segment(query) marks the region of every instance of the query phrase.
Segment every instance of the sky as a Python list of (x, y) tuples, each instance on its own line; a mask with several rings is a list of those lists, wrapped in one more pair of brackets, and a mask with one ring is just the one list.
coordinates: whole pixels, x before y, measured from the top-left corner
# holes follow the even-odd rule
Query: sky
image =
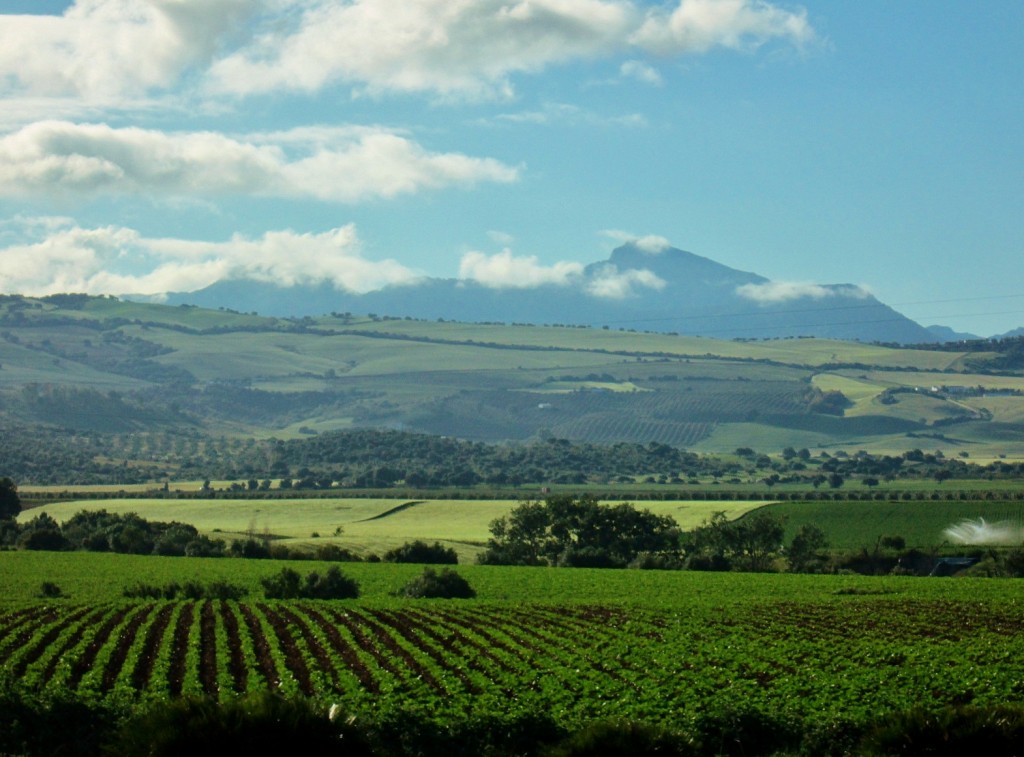
[[(1024, 4), (1014, 0), (810, 0), (801, 4), (750, 0), (0, 0), (0, 293), (42, 294), (67, 291), (122, 295), (193, 291), (222, 279), (249, 278), (288, 286), (327, 280), (342, 290), (366, 291), (389, 285), (411, 286), (424, 277), (461, 277), (493, 287), (586, 286), (580, 271), (626, 241), (637, 240), (654, 255), (671, 245), (778, 282), (777, 292), (813, 293), (821, 283), (859, 286), (915, 320), (988, 336), (1024, 325)], [(658, 286), (642, 271), (612, 272), (605, 295)]]

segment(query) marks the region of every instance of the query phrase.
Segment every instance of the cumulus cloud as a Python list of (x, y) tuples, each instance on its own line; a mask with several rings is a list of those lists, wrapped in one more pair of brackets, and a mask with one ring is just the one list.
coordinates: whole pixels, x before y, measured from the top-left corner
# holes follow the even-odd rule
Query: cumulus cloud
[(50, 96), (72, 96), (95, 101), (111, 101), (173, 86), (187, 69), (209, 63), (224, 41), (225, 36), (263, 8), (266, 0), (205, 0), (196, 3), (179, 0), (77, 0), (60, 16), (36, 15), (4, 15), (0, 28), (0, 90)]
[(717, 47), (736, 49), (756, 48), (771, 39), (782, 38), (800, 46), (810, 42), (816, 37), (804, 11), (790, 12), (763, 0), (683, 0), (670, 13), (658, 7), (650, 10), (644, 23), (630, 38), (634, 44), (653, 53), (667, 56), (688, 53), (703, 53)]
[(492, 159), (471, 157), (457, 153), (432, 153), (404, 135), (383, 129), (328, 129), (304, 128), (282, 133), (234, 137), (212, 132), (169, 133), (155, 130), (78, 124), (62, 121), (47, 121), (31, 124), (0, 139), (0, 196), (109, 193), (149, 193), (173, 195), (247, 194), (280, 197), (309, 197), (325, 201), (352, 202), (375, 197), (384, 197), (453, 185), (469, 186), (481, 181), (510, 182), (518, 178), (518, 170)]
[(222, 243), (170, 238), (147, 238), (135, 230), (122, 227), (81, 228), (65, 219), (25, 219), (20, 232), (26, 237), (36, 237), (0, 248), (0, 292), (36, 295), (71, 292), (94, 294), (134, 294), (155, 295), (173, 291), (193, 291), (225, 279), (248, 279), (290, 286), (327, 282), (342, 290), (365, 292), (386, 286), (415, 283), (419, 275), (393, 260), (371, 261), (362, 257), (355, 226), (349, 225), (318, 234), (304, 234), (291, 231), (272, 231), (255, 240), (237, 235)]
[(658, 86), (663, 85), (663, 80), (660, 73), (653, 67), (641, 61), (635, 60), (628, 60), (621, 64), (620, 69), (620, 76), (625, 79), (632, 79), (647, 84)]
[(636, 295), (638, 288), (661, 290), (666, 285), (665, 281), (652, 272), (646, 269), (628, 269), (620, 272), (616, 266), (608, 264), (599, 268), (586, 284), (586, 290), (590, 295), (601, 298), (621, 300)]
[(552, 285), (565, 286), (577, 279), (583, 273), (584, 265), (575, 262), (561, 261), (549, 266), (542, 265), (536, 256), (515, 256), (508, 249), (490, 256), (480, 252), (468, 252), (461, 258), (459, 273), (461, 279), (470, 280), (487, 287), (496, 289), (515, 288), (532, 288), (544, 285)]
[[(705, 52), (713, 47), (751, 48), (775, 38), (801, 44), (814, 37), (805, 13), (785, 11), (763, 0), (681, 0), (674, 9), (644, 9), (640, 3), (623, 0), (421, 0), (402, 3), (385, 0), (305, 0), (297, 24), (282, 24), (276, 19), (245, 45), (216, 61), (210, 70), (211, 89), (242, 95), (279, 90), (315, 91), (338, 82), (370, 94), (389, 92), (432, 92), (443, 96), (506, 97), (512, 93), (511, 74), (536, 72), (555, 64), (638, 52), (670, 55)], [(652, 79), (656, 71), (636, 62), (623, 72)]]
[(828, 286), (807, 282), (795, 282), (773, 281), (760, 284), (748, 284), (737, 287), (736, 292), (741, 297), (762, 304), (777, 304), (802, 298), (821, 299), (838, 296), (865, 299), (871, 296), (870, 292), (865, 288), (856, 286)]

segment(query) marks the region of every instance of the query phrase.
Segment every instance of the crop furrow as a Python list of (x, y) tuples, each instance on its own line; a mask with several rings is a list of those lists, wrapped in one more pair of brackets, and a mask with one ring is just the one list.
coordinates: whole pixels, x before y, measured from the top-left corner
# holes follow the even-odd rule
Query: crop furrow
[(303, 609), (304, 613), (324, 634), (333, 651), (339, 656), (346, 667), (357, 679), (362, 687), (371, 693), (376, 694), (380, 692), (380, 686), (353, 646), (345, 640), (337, 628), (333, 625), (318, 610), (306, 605)]
[(233, 682), (233, 688), (236, 693), (240, 693), (246, 691), (248, 673), (241, 641), (238, 620), (226, 601), (221, 600), (219, 606), (221, 622), (225, 630), (228, 654), (228, 670)]
[[(498, 648), (497, 644), (485, 644), (469, 637), (465, 634), (466, 625), (440, 612), (431, 616), (423, 611), (405, 611), (405, 615), (423, 633), (444, 647), (454, 641), (457, 646), (471, 650), (462, 654), (473, 668), (489, 677), (489, 668), (478, 660), (483, 659), (506, 674), (515, 674), (518, 670), (493, 652), (491, 648)], [(438, 628), (447, 630), (448, 636), (441, 632)]]
[(313, 687), (309, 669), (286, 622), (281, 615), (265, 603), (260, 603), (256, 606), (270, 624), (277, 639), (283, 653), (285, 666), (292, 672), (303, 694), (309, 696), (313, 694)]
[(256, 658), (257, 666), (263, 678), (270, 687), (277, 688), (282, 684), (269, 644), (257, 617), (248, 605), (241, 604), (239, 607), (246, 625)]
[[(350, 611), (347, 615), (355, 618), (370, 631), (370, 634), (363, 633), (363, 637), (367, 639), (371, 649), (376, 647), (378, 642), (384, 646), (390, 654), (394, 655), (402, 664), (431, 689), (440, 694), (448, 694), (447, 690), (435, 675), (425, 667), (406, 649), (393, 637), (386, 626), (363, 614)], [(346, 623), (351, 621), (346, 619)]]
[[(359, 650), (371, 656), (376, 665), (397, 679), (404, 679), (409, 669), (408, 666), (402, 668), (394, 664), (391, 658), (379, 648), (377, 642), (381, 640), (379, 636), (371, 636), (357, 623), (353, 621), (348, 612), (340, 612), (329, 608), (328, 613), (335, 622), (349, 633)], [(370, 675), (369, 670), (366, 675)], [(374, 686), (378, 685), (375, 681)]]
[(176, 697), (181, 695), (186, 674), (187, 664), (187, 653), (191, 626), (193, 621), (195, 606), (194, 602), (183, 603), (177, 618), (172, 638), (171, 653), (167, 671), (167, 680), (171, 695)]
[[(14, 677), (20, 678), (24, 675), (27, 668), (43, 656), (66, 629), (73, 625), (89, 612), (89, 608), (82, 607), (74, 611), (60, 619), (54, 624), (33, 644), (24, 648), (24, 652), (12, 666), (11, 670)], [(10, 659), (15, 660), (13, 654)]]
[(134, 615), (118, 636), (115, 649), (109, 658), (105, 667), (102, 679), (101, 688), (104, 692), (112, 689), (132, 647), (139, 629), (156, 607), (148, 605)]
[(218, 693), (217, 668), (216, 619), (213, 602), (207, 599), (202, 606), (200, 618), (200, 680), (204, 693), (208, 696), (216, 698)]
[(391, 627), (419, 651), (434, 661), (439, 668), (454, 675), (468, 692), (478, 695), (481, 691), (480, 687), (471, 680), (463, 670), (451, 664), (450, 660), (434, 646), (427, 642), (413, 629), (412, 625), (402, 613), (379, 610), (367, 610), (380, 623)]
[(138, 691), (144, 691), (149, 681), (163, 641), (166, 630), (170, 623), (175, 606), (167, 603), (158, 612), (145, 635), (143, 645), (131, 675), (131, 686)]
[(313, 631), (308, 622), (283, 605), (279, 605), (277, 609), (280, 615), (291, 628), (297, 631), (310, 655), (312, 666), (308, 665), (329, 679), (330, 691), (340, 691), (347, 688), (341, 679), (339, 672), (327, 650)]
[(88, 671), (92, 668), (96, 658), (102, 648), (107, 642), (114, 630), (124, 621), (129, 611), (125, 608), (120, 608), (115, 611), (98, 629), (81, 655), (76, 661), (72, 669), (68, 684), (68, 689), (75, 689)]

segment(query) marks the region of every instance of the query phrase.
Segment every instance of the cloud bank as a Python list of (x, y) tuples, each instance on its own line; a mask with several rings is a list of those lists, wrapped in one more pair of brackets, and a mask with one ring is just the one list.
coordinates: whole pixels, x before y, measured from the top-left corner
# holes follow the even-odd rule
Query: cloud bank
[(255, 240), (236, 235), (224, 243), (162, 238), (147, 238), (133, 229), (121, 227), (82, 228), (63, 218), (19, 219), (0, 228), (0, 239), (18, 235), (37, 238), (0, 247), (0, 292), (40, 296), (64, 292), (156, 295), (177, 291), (195, 291), (221, 280), (247, 279), (288, 286), (329, 282), (341, 290), (364, 292), (387, 286), (413, 284), (420, 276), (394, 260), (370, 261), (362, 257), (355, 226), (349, 225), (318, 234), (301, 234), (289, 230), (268, 232)]
[(616, 266), (609, 264), (599, 268), (594, 276), (587, 282), (586, 290), (590, 295), (601, 298), (619, 300), (638, 295), (638, 289), (662, 290), (667, 283), (651, 271), (644, 269), (628, 269), (622, 272)]
[(830, 297), (852, 297), (860, 299), (870, 298), (871, 294), (866, 288), (855, 286), (828, 286), (807, 282), (796, 282), (772, 281), (760, 284), (748, 284), (737, 287), (736, 293), (743, 298), (762, 304), (777, 304), (804, 298), (819, 300)]
[(489, 158), (476, 158), (457, 153), (432, 153), (412, 140), (392, 131), (370, 128), (299, 129), (273, 134), (232, 137), (212, 132), (173, 133), (137, 128), (114, 128), (103, 124), (87, 125), (59, 121), (33, 123), (0, 139), (0, 196), (112, 193), (147, 193), (177, 195), (251, 194), (258, 196), (309, 198), (331, 202), (353, 202), (376, 197), (388, 197), (448, 186), (470, 186), (479, 182), (512, 182), (518, 178), (518, 170)]
[[(776, 38), (800, 46), (815, 37), (804, 13), (784, 10), (762, 0), (682, 0), (672, 9), (645, 9), (641, 4), (624, 0), (426, 0), (398, 3), (389, 0), (306, 0), (296, 24), (263, 29), (240, 48), (218, 59), (210, 68), (210, 85), (214, 91), (243, 95), (282, 90), (314, 91), (341, 82), (366, 93), (429, 92), (445, 96), (502, 97), (512, 93), (510, 74), (534, 73), (555, 64), (627, 54), (648, 53), (663, 56), (703, 53), (715, 47), (752, 48)], [(631, 73), (654, 81), (653, 70), (633, 65)]]
[(459, 278), (471, 281), (493, 289), (513, 289), (533, 288), (545, 285), (565, 286), (577, 279), (583, 273), (584, 267), (581, 263), (561, 261), (549, 266), (541, 265), (536, 256), (515, 256), (507, 249), (499, 253), (489, 256), (480, 252), (469, 252), (463, 256), (460, 263)]

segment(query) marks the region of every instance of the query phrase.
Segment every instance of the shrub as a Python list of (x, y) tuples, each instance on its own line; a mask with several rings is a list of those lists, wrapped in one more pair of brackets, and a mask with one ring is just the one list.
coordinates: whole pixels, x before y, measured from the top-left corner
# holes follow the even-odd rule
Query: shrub
[(354, 580), (344, 576), (337, 567), (331, 566), (323, 576), (314, 571), (303, 579), (298, 572), (290, 568), (283, 568), (278, 574), (261, 579), (266, 599), (292, 599), (299, 598), (322, 599), (338, 599), (355, 598), (359, 596), (358, 584)]
[(337, 567), (333, 566), (327, 569), (326, 573), (322, 576), (315, 571), (307, 575), (301, 591), (302, 597), (316, 599), (336, 599), (357, 598), (359, 594), (358, 584), (354, 579), (344, 576)]
[(423, 573), (405, 585), (398, 595), (413, 598), (475, 598), (476, 593), (465, 579), (453, 570), (446, 568), (439, 573), (432, 568), (424, 568)]
[(454, 549), (446, 547), (439, 542), (429, 545), (420, 539), (402, 545), (385, 553), (383, 561), (388, 562), (426, 564), (458, 564), (457, 554)]
[(300, 597), (301, 578), (298, 572), (290, 568), (282, 568), (280, 572), (273, 576), (262, 578), (260, 582), (264, 589), (265, 597), (269, 599), (291, 599)]
[(358, 555), (350, 550), (334, 544), (327, 544), (317, 548), (315, 554), (316, 559), (322, 561), (347, 562), (359, 562), (362, 558)]
[(52, 581), (43, 581), (40, 587), (39, 596), (45, 598), (58, 598), (64, 596), (61, 587)]

